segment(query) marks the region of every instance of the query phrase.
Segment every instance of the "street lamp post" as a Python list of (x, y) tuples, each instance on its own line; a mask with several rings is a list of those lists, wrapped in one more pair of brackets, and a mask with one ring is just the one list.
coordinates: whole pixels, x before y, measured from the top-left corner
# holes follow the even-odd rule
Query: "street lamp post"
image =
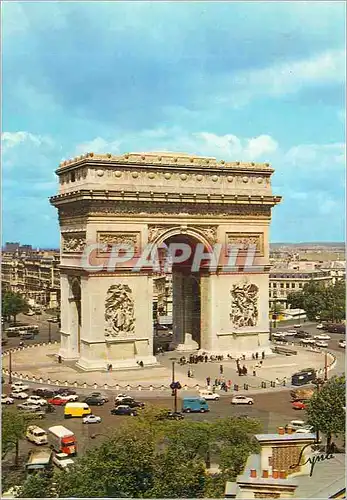
[(12, 384), (12, 353), (10, 349), (9, 354), (9, 384)]
[(48, 322), (49, 330), (48, 335), (49, 333), (48, 341), (51, 342), (51, 322)]
[(177, 412), (177, 387), (175, 383), (175, 364), (176, 358), (170, 358), (172, 361), (172, 385), (176, 387), (173, 388), (174, 404), (174, 412)]

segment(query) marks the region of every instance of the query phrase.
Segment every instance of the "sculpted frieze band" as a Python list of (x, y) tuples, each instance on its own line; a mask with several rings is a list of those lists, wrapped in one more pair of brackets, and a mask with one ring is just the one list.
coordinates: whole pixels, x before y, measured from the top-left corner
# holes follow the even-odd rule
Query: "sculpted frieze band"
[(131, 288), (127, 285), (121, 284), (116, 284), (109, 287), (106, 297), (105, 306), (105, 337), (110, 339), (120, 337), (130, 337), (134, 335), (135, 331), (134, 301)]
[(251, 246), (255, 246), (256, 250), (256, 254), (259, 256), (264, 256), (264, 237), (263, 233), (226, 233), (226, 249), (230, 246), (236, 247), (237, 246), (240, 252), (246, 252)]
[(111, 249), (113, 245), (127, 245), (135, 249), (135, 251), (139, 249), (140, 245), (140, 232), (121, 232), (116, 231), (112, 232), (98, 232), (97, 235), (98, 244), (107, 246), (107, 250)]
[(255, 327), (258, 322), (258, 293), (259, 291), (258, 286), (248, 281), (243, 281), (232, 286), (230, 293), (231, 295), (231, 302), (230, 319), (233, 325), (238, 328), (249, 327)]
[(62, 251), (65, 252), (78, 253), (83, 252), (84, 249), (86, 244), (86, 234), (84, 233), (73, 233), (69, 234), (62, 234)]

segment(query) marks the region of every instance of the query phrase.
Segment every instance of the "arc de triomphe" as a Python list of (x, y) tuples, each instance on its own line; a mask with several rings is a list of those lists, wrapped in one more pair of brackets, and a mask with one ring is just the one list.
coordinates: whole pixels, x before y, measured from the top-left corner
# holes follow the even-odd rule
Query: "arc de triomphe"
[[(135, 247), (135, 259), (149, 242), (158, 245), (174, 241), (201, 244), (208, 250), (219, 243), (226, 261), (229, 245), (233, 245), (245, 252), (249, 246), (254, 248), (255, 259), (249, 271), (240, 265), (226, 272), (218, 265), (213, 269), (204, 267), (193, 282), (178, 266), (173, 274), (173, 309), (174, 339), (175, 345), (184, 343), (186, 333), (191, 333), (201, 349), (208, 352), (232, 354), (267, 349), (269, 339), (268, 299), (269, 295), (269, 229), (272, 209), (282, 198), (272, 194), (270, 178), (274, 170), (267, 164), (216, 161), (216, 158), (198, 157), (182, 153), (158, 153), (134, 153), (117, 156), (90, 153), (61, 163), (56, 172), (59, 178), (59, 194), (49, 200), (58, 209), (61, 235), (61, 342), (60, 355), (67, 360), (76, 360), (78, 366), (86, 370), (104, 369), (110, 363), (116, 368), (137, 366), (138, 361), (151, 365), (157, 363), (153, 353), (153, 325), (152, 312), (153, 290), (153, 268), (143, 267), (134, 272), (134, 260), (125, 261), (114, 269), (105, 269), (107, 249), (114, 244), (128, 244)], [(193, 300), (199, 294), (199, 325), (192, 326)], [(85, 265), (86, 249), (103, 245), (95, 250), (88, 262), (94, 269)]]

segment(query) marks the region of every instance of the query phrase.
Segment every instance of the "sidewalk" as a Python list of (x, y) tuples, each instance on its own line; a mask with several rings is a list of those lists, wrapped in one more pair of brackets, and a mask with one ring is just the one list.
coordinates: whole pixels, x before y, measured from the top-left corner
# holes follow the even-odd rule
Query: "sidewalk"
[[(159, 363), (156, 367), (110, 372), (105, 371), (85, 372), (76, 368), (74, 364), (65, 362), (58, 364), (56, 355), (60, 345), (56, 344), (35, 346), (16, 350), (12, 355), (12, 372), (13, 378), (22, 378), (26, 381), (47, 384), (89, 386), (107, 387), (130, 386), (134, 389), (143, 388), (157, 390), (168, 388), (172, 380), (172, 363), (170, 359), (174, 355), (178, 360), (182, 354), (170, 352), (162, 354), (157, 357)], [(308, 366), (318, 369), (324, 368), (324, 354), (310, 351), (303, 348), (297, 348), (298, 354), (291, 356), (275, 355), (267, 357), (263, 360), (263, 366), (256, 369), (256, 377), (252, 377), (252, 368), (256, 361), (252, 360), (241, 361), (241, 366), (246, 365), (249, 375), (240, 377), (237, 372), (235, 359), (219, 362), (206, 362), (190, 365), (180, 365), (175, 362), (175, 379), (188, 388), (196, 390), (196, 386), (207, 387), (206, 377), (210, 377), (212, 386), (216, 378), (220, 378), (220, 365), (223, 365), (223, 376), (226, 383), (230, 380), (232, 385), (237, 384), (241, 390), (246, 383), (249, 387), (249, 391), (260, 390), (261, 383), (265, 382), (267, 387), (278, 378), (281, 382), (285, 376), (289, 385), (291, 375), (300, 369)], [(7, 371), (9, 367), (9, 356), (4, 353), (2, 361), (3, 370)], [(194, 376), (190, 379), (188, 375), (188, 369), (193, 370)]]

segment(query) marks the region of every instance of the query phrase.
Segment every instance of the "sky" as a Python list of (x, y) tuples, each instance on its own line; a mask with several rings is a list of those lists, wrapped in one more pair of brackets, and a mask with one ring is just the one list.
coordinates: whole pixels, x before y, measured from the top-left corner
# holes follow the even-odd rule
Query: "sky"
[(2, 241), (15, 241), (42, 247), (59, 247), (59, 230), (56, 209), (49, 204), (49, 197), (57, 193), (58, 185), (54, 171), (62, 160), (90, 151), (119, 154), (136, 151), (178, 151), (215, 157), (219, 160), (269, 162), (275, 170), (272, 180), (274, 194), (283, 196), (283, 202), (274, 208), (270, 234), (272, 242), (345, 241), (345, 6), (344, 2), (67, 2), (11, 2), (2, 2)]

